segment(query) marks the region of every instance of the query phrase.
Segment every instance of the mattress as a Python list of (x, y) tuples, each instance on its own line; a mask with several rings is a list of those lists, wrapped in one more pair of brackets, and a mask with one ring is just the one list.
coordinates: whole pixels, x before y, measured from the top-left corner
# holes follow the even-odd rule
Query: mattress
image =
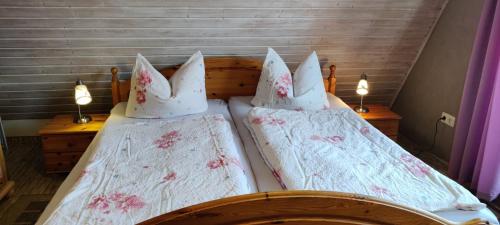
[[(247, 183), (251, 192), (256, 192), (257, 190), (254, 180), (253, 173), (247, 159), (247, 157), (240, 140), (231, 117), (226, 103), (221, 100), (209, 100), (209, 108), (205, 113), (187, 116), (188, 117), (192, 117), (211, 114), (220, 114), (229, 122), (233, 140), (236, 146), (236, 152), (239, 156), (240, 160), (239, 165), (245, 172)], [(70, 191), (73, 186), (81, 176), (81, 171), (90, 163), (90, 159), (94, 152), (97, 139), (102, 135), (100, 131), (94, 140), (90, 145), (88, 149), (74, 168), (60, 187), (42, 214), (36, 224), (41, 224), (47, 220), (48, 218), (56, 208), (59, 203)], [(103, 127), (108, 128), (134, 120), (139, 120), (125, 117), (125, 113), (126, 103), (120, 103), (114, 107), (109, 118)]]
[[(242, 139), (255, 176), (257, 185), (260, 191), (277, 191), (282, 190), (281, 186), (277, 181), (270, 170), (268, 168), (252, 138), (250, 132), (246, 127), (243, 121), (247, 116), (248, 112), (253, 108), (250, 103), (251, 97), (234, 97), (229, 100), (229, 108), (237, 127), (239, 134)], [(435, 214), (452, 221), (461, 222), (476, 218), (480, 218), (498, 224), (498, 221), (495, 216), (490, 210), (486, 208), (478, 211), (448, 210), (444, 211), (434, 212)], [(328, 98), (329, 99), (331, 107), (336, 108), (342, 108), (349, 107), (338, 98), (330, 94)]]

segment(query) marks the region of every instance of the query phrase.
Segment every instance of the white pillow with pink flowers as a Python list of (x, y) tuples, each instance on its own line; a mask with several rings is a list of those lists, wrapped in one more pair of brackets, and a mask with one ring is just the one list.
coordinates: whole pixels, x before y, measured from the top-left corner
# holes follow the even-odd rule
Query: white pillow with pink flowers
[(278, 108), (300, 110), (316, 110), (328, 108), (329, 104), (324, 86), (321, 70), (317, 56), (315, 52), (309, 55), (305, 61), (298, 66), (292, 78), (290, 71), (285, 63), (277, 53), (272, 49), (268, 47), (268, 52), (265, 60), (263, 66), (255, 97), (250, 101), (254, 106), (272, 108)]
[(148, 62), (147, 59), (140, 54), (137, 55), (136, 61), (131, 78), (131, 87), (126, 112), (126, 117), (143, 118), (165, 118), (198, 113), (206, 111), (208, 107), (205, 89), (205, 71), (203, 55), (198, 51), (189, 58), (174, 74), (169, 81)]

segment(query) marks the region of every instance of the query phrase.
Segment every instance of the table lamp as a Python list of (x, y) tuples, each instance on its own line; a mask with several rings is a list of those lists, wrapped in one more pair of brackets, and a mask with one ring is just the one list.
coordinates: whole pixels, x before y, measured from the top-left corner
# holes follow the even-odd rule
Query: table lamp
[(367, 76), (365, 73), (361, 73), (361, 78), (358, 84), (356, 91), (361, 97), (360, 105), (355, 107), (354, 108), (355, 111), (359, 113), (365, 113), (369, 112), (369, 109), (367, 107), (363, 106), (363, 96), (368, 94), (368, 89)]
[(78, 79), (76, 82), (75, 91), (75, 100), (78, 107), (78, 115), (76, 115), (73, 122), (76, 123), (81, 124), (85, 124), (91, 121), (93, 119), (88, 115), (82, 115), (81, 112), (80, 106), (89, 104), (92, 100), (92, 98), (87, 88), (84, 84), (82, 80)]

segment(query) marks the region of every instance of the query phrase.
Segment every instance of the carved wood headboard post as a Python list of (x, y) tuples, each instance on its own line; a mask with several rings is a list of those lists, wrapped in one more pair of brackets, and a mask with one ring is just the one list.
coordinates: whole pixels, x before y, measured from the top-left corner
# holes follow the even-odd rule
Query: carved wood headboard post
[(330, 73), (328, 78), (328, 82), (329, 86), (327, 91), (331, 93), (331, 94), (335, 94), (336, 84), (336, 66), (332, 64), (329, 68), (330, 68)]
[(120, 93), (120, 81), (118, 75), (118, 68), (114, 67), (111, 68), (112, 78), (111, 86), (112, 90), (112, 100), (114, 106), (120, 102), (121, 102)]

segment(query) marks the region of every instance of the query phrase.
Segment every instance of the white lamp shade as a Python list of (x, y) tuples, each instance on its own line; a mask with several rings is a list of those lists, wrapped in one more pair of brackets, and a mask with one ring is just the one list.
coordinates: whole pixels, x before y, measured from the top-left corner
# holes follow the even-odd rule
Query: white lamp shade
[(368, 94), (368, 84), (366, 79), (361, 79), (359, 82), (356, 90), (357, 94), (361, 95), (365, 95)]
[(81, 84), (75, 86), (75, 99), (77, 104), (80, 105), (85, 105), (89, 104), (92, 100), (91, 96), (86, 86), (86, 85)]

